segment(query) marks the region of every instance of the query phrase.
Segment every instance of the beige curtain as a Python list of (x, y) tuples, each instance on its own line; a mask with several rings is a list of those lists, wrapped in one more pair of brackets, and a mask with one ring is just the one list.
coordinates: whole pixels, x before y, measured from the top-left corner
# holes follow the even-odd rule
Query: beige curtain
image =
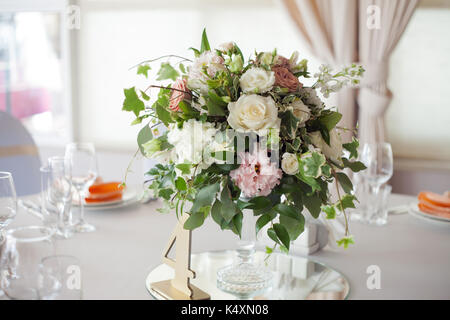
[[(366, 70), (358, 98), (359, 110), (356, 109), (356, 97), (354, 89), (345, 89), (337, 94), (335, 103), (343, 115), (341, 125), (351, 128), (355, 127), (357, 114), (359, 113), (359, 132), (361, 143), (372, 141), (384, 141), (384, 114), (392, 97), (391, 93), (387, 87), (388, 66), (389, 56), (400, 38), (419, 0), (282, 0), (286, 9), (298, 28), (300, 36), (309, 47), (310, 52), (327, 63), (337, 66), (348, 63), (358, 61), (362, 64)], [(379, 8), (380, 28), (368, 28), (367, 21), (369, 15), (367, 10), (370, 5), (374, 5)]]
[[(292, 18), (298, 29), (303, 42), (309, 47), (309, 51), (326, 63), (336, 66), (344, 65), (358, 60), (357, 53), (357, 34), (358, 22), (356, 12), (358, 11), (357, 0), (282, 0), (288, 13)], [(355, 128), (356, 102), (355, 90), (351, 88), (347, 88), (332, 96), (332, 104), (338, 106), (339, 110), (343, 115), (340, 125), (349, 128)]]
[[(359, 0), (359, 60), (366, 70), (362, 83), (358, 98), (359, 110), (359, 132), (361, 143), (367, 142), (384, 141), (385, 137), (384, 130), (384, 118), (385, 112), (392, 98), (392, 94), (387, 85), (387, 81), (389, 69), (389, 58), (405, 29), (419, 0)], [(380, 9), (380, 13), (379, 28), (368, 28), (367, 24), (368, 8), (375, 6)]]

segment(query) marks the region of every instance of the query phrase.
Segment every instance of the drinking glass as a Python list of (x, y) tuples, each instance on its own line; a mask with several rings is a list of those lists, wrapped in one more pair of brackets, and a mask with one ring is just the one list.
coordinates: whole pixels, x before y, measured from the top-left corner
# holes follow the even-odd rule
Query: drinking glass
[[(53, 232), (50, 228), (42, 226), (28, 226), (8, 230), (6, 242), (7, 248), (5, 253), (6, 257), (6, 267), (3, 272), (5, 276), (3, 289), (8, 298), (13, 299), (35, 300), (41, 298), (40, 291), (42, 288), (38, 282), (39, 270), (39, 266), (43, 257), (51, 255), (54, 255), (54, 246), (52, 240)], [(44, 290), (46, 291), (57, 290), (58, 284), (54, 283)]]
[(71, 207), (72, 197), (71, 192), (70, 163), (62, 157), (53, 157), (49, 159), (49, 165), (40, 167), (41, 177), (41, 218), (45, 225), (53, 229), (57, 237), (66, 239), (72, 236), (71, 213)]
[(77, 258), (67, 255), (54, 255), (52, 256), (44, 257), (41, 261), (39, 268), (39, 279), (40, 295), (42, 299), (49, 300), (82, 300), (82, 283), (80, 262)]
[(368, 204), (367, 202), (366, 216), (370, 216), (381, 209), (380, 187), (388, 181), (392, 177), (393, 171), (393, 157), (391, 145), (388, 143), (368, 143), (363, 146), (363, 149), (361, 155), (361, 160), (367, 168), (362, 173), (364, 180), (372, 190), (374, 197)]
[(97, 167), (97, 162), (95, 148), (92, 143), (71, 143), (66, 146), (66, 151), (65, 155), (67, 159), (69, 159), (72, 165), (72, 183), (78, 193), (80, 209), (80, 218), (78, 222), (74, 227), (77, 232), (90, 232), (95, 231), (95, 227), (85, 221), (84, 212), (84, 199), (86, 195), (88, 187), (94, 182), (98, 174)]
[(17, 198), (13, 179), (11, 173), (7, 172), (0, 172), (0, 243), (2, 243), (4, 239), (4, 230), (14, 218), (16, 216), (17, 208)]
[(378, 204), (376, 210), (367, 210), (363, 213), (361, 221), (368, 224), (381, 226), (386, 224), (388, 221), (388, 199), (392, 189), (392, 186), (386, 184), (381, 186), (378, 192), (378, 194), (374, 195), (373, 189), (369, 188), (368, 193), (366, 199), (369, 203), (373, 202)]
[(43, 199), (43, 210), (47, 212), (47, 216), (51, 215), (51, 213), (56, 211), (58, 215), (57, 224), (57, 234), (61, 237), (67, 238), (71, 235), (70, 216), (69, 210), (70, 211), (72, 199), (72, 193), (71, 164), (65, 157), (51, 157), (49, 160), (49, 173), (47, 182), (46, 182), (44, 176), (44, 188), (46, 183), (47, 183), (47, 190)]

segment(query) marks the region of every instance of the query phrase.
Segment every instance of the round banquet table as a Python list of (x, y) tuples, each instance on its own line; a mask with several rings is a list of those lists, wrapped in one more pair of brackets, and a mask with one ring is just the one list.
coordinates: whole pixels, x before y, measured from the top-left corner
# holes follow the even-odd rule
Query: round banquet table
[[(354, 222), (349, 226), (356, 242), (347, 249), (326, 247), (322, 250), (311, 255), (311, 259), (330, 266), (343, 274), (350, 284), (350, 293), (347, 299), (450, 299), (450, 226), (426, 222), (407, 213), (389, 216), (388, 224), (382, 227), (370, 226)], [(84, 299), (152, 299), (145, 286), (146, 278), (150, 271), (161, 264), (161, 254), (176, 223), (175, 214), (161, 214), (155, 210), (161, 203), (154, 201), (146, 204), (136, 204), (132, 206), (101, 211), (86, 211), (86, 219), (97, 227), (97, 232), (85, 234), (76, 234), (73, 238), (65, 240), (56, 240), (56, 253), (72, 255), (80, 259), (82, 274)], [(222, 231), (211, 219), (207, 219), (204, 226), (193, 232), (192, 247), (193, 253), (234, 249), (238, 238), (230, 231)], [(41, 222), (20, 208), (15, 220), (9, 227), (39, 224)], [(381, 273), (381, 289), (369, 289), (367, 285), (373, 264), (378, 266)], [(388, 199), (391, 206), (408, 204), (414, 201), (414, 197), (394, 194)]]

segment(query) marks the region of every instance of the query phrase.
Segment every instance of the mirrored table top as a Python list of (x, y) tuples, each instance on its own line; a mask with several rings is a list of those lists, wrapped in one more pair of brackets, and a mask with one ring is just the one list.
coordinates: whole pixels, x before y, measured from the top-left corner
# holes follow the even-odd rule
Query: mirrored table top
[[(252, 298), (258, 300), (343, 300), (348, 297), (350, 289), (349, 282), (342, 274), (328, 266), (314, 261), (308, 258), (292, 256), (275, 252), (268, 257), (264, 252), (256, 251), (254, 258), (255, 263), (265, 263), (273, 273), (273, 286), (264, 293)], [(191, 255), (191, 269), (195, 271), (197, 277), (191, 280), (191, 283), (209, 294), (212, 300), (234, 300), (236, 297), (217, 288), (216, 281), (216, 273), (219, 268), (236, 263), (238, 260), (236, 251), (213, 251)], [(167, 265), (161, 264), (151, 271), (146, 280), (146, 286), (151, 295), (156, 299), (165, 299), (150, 288), (150, 283), (171, 279), (174, 275), (174, 270)]]

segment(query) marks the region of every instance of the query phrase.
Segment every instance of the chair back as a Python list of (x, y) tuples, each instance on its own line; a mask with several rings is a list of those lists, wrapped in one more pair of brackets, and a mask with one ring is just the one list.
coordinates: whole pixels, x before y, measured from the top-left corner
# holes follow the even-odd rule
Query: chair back
[(41, 188), (40, 185), (40, 170), (41, 163), (37, 147), (33, 139), (30, 134), (20, 121), (5, 112), (0, 111), (0, 171), (7, 171), (12, 173), (16, 189), (17, 195), (20, 196), (39, 193)]

